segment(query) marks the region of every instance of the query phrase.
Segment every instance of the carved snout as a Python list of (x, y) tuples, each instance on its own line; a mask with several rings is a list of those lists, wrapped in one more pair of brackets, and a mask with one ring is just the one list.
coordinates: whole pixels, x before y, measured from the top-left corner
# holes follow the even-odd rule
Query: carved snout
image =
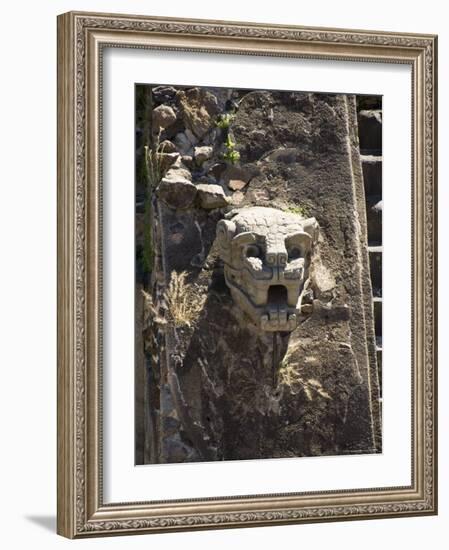
[(310, 260), (310, 253), (314, 244), (318, 238), (318, 225), (314, 217), (305, 220), (301, 217), (262, 207), (251, 207), (227, 215), (226, 219), (219, 221), (217, 225), (217, 242), (220, 255), (224, 262), (225, 279), (234, 300), (263, 331), (291, 331), (296, 328), (301, 311), (301, 299), (304, 282)]
[(266, 257), (267, 263), (271, 266), (284, 266), (287, 264), (288, 256), (287, 252), (284, 246), (284, 250), (268, 251)]

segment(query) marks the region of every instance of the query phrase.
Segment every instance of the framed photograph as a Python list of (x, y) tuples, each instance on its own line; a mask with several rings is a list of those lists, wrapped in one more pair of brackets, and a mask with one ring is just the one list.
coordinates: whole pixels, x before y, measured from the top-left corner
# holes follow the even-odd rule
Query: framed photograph
[(58, 17), (58, 533), (71, 538), (95, 536), (437, 514), (436, 363), (436, 62), (437, 36), (428, 35), (72, 12)]

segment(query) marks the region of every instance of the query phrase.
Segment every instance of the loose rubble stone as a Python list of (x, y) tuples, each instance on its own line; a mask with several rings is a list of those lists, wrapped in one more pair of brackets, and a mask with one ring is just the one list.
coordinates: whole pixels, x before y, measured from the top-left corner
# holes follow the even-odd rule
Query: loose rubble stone
[(197, 189), (195, 185), (190, 182), (190, 172), (181, 168), (169, 170), (160, 183), (157, 189), (157, 195), (159, 199), (163, 201), (169, 206), (176, 209), (185, 209), (190, 207), (193, 203), (197, 194)]
[(198, 139), (192, 131), (188, 128), (185, 129), (185, 134), (192, 146), (196, 145), (198, 143)]
[(191, 130), (198, 138), (202, 138), (213, 126), (218, 110), (217, 99), (213, 94), (203, 89), (195, 88), (187, 90), (180, 90), (177, 94), (177, 99), (181, 114), (183, 120), (187, 129)]
[[(216, 180), (213, 176), (207, 175), (201, 175), (203, 176), (199, 176), (199, 178), (195, 180), (197, 184), (208, 184), (217, 185), (217, 181)], [(226, 196), (226, 191), (224, 188), (223, 190), (225, 193)]]
[(213, 152), (213, 148), (210, 146), (201, 146), (199, 147), (195, 147), (194, 152), (194, 157), (197, 163), (201, 164), (208, 160), (212, 157)]
[(163, 140), (160, 144), (158, 148), (158, 151), (165, 153), (173, 153), (177, 152), (177, 150), (176, 146), (172, 141), (168, 140)]
[(229, 188), (234, 191), (239, 191), (243, 189), (247, 184), (245, 181), (237, 179), (231, 179), (230, 181), (229, 179), (228, 186)]
[(192, 179), (192, 175), (188, 169), (180, 167), (177, 167), (172, 169), (166, 174), (165, 178), (182, 178), (188, 180), (190, 183)]
[(255, 205), (267, 206), (270, 200), (270, 195), (268, 189), (250, 189), (247, 193), (247, 197), (248, 201)]
[(158, 103), (165, 103), (170, 101), (174, 99), (177, 90), (171, 86), (158, 86), (153, 89), (153, 99)]
[[(256, 140), (260, 139), (264, 139), (266, 137), (266, 133), (264, 130), (260, 129), (255, 129), (250, 132), (251, 138)], [(239, 131), (242, 131), (240, 128)]]
[(217, 139), (219, 131), (217, 128), (213, 128), (204, 136), (203, 136), (202, 140), (205, 145), (213, 145)]
[(177, 151), (173, 153), (159, 153), (159, 155), (161, 166), (163, 172), (167, 171), (171, 166), (175, 164), (178, 159), (179, 159), (180, 155)]
[(193, 157), (189, 155), (183, 155), (181, 158), (182, 163), (189, 169), (192, 169), (193, 167)]
[(259, 170), (256, 166), (245, 167), (236, 165), (228, 164), (225, 168), (221, 175), (220, 182), (228, 186), (230, 180), (240, 180), (248, 183), (254, 176), (258, 174)]
[(177, 119), (176, 115), (174, 111), (170, 106), (165, 105), (161, 105), (153, 110), (152, 116), (153, 128), (153, 132), (157, 133), (159, 128), (165, 129), (172, 125)]
[(245, 196), (241, 191), (237, 191), (233, 193), (229, 199), (230, 204), (236, 206), (240, 205), (243, 201), (245, 197)]
[(184, 155), (188, 155), (193, 156), (193, 147), (196, 145), (197, 141), (196, 137), (194, 136), (192, 132), (186, 130), (185, 132), (181, 132), (176, 135), (174, 141), (179, 151)]
[(195, 187), (197, 187), (199, 197), (201, 202), (201, 206), (206, 209), (211, 209), (225, 207), (228, 203), (222, 187), (220, 185), (208, 184), (199, 184)]
[(208, 174), (212, 176), (216, 179), (219, 180), (225, 170), (227, 165), (223, 162), (221, 163), (216, 163), (211, 165), (208, 169)]
[(182, 157), (178, 152), (178, 155), (174, 163), (171, 168), (174, 169), (182, 169), (186, 172), (187, 176), (186, 175), (187, 179), (191, 179), (192, 176), (188, 168), (182, 161)]
[(274, 162), (293, 163), (298, 161), (300, 156), (300, 152), (299, 152), (298, 148), (286, 148), (282, 147), (271, 152), (267, 155), (262, 158), (263, 161), (268, 162)]
[(191, 208), (182, 210), (176, 210), (161, 202), (159, 207), (159, 211), (161, 218), (161, 231), (164, 244), (164, 259), (169, 265), (171, 270), (183, 271), (190, 264), (192, 257), (202, 252), (203, 246), (201, 230), (196, 214), (198, 209)]

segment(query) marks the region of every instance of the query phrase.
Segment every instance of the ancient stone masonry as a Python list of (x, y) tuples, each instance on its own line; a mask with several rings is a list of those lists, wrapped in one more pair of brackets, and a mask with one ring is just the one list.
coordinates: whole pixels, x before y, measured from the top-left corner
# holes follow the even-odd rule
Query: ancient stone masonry
[[(382, 98), (378, 96), (359, 96), (357, 100), (358, 122), (361, 158), (363, 173), (367, 218), (368, 246), (371, 278), (373, 293), (373, 304), (375, 319), (376, 349), (380, 382), (382, 373), (382, 251), (382, 211), (383, 207), (382, 192), (382, 115), (381, 104)], [(380, 391), (383, 385), (380, 383)]]
[(297, 328), (302, 311), (304, 294), (308, 272), (311, 249), (317, 239), (318, 227), (315, 218), (304, 219), (297, 215), (266, 207), (248, 207), (231, 212), (217, 224), (217, 241), (220, 255), (224, 263), (224, 273), (226, 282), (235, 301), (261, 330), (275, 332), (285, 331), (290, 332)]
[(373, 453), (381, 451), (380, 402), (373, 309), (373, 286), (370, 277), (366, 200), (359, 145), (356, 96), (307, 93), (162, 86), (139, 86), (137, 106), (136, 311), (136, 410), (136, 463), (159, 463)]

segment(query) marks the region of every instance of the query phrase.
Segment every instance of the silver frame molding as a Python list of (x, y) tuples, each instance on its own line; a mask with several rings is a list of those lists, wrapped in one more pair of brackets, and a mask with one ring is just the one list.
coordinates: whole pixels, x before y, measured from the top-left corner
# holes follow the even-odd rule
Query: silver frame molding
[[(437, 199), (436, 182), (437, 36), (429, 35), (213, 21), (70, 12), (58, 17), (58, 520), (57, 533), (72, 538), (106, 535), (221, 528), (437, 514), (437, 507), (436, 370), (437, 332)], [(136, 503), (104, 504), (102, 493), (102, 352), (101, 297), (102, 293), (101, 224), (101, 74), (102, 48), (106, 46), (162, 49), (321, 59), (409, 64), (412, 69), (413, 176), (412, 225), (413, 330), (412, 339), (412, 485), (404, 487), (264, 495), (152, 502)]]

